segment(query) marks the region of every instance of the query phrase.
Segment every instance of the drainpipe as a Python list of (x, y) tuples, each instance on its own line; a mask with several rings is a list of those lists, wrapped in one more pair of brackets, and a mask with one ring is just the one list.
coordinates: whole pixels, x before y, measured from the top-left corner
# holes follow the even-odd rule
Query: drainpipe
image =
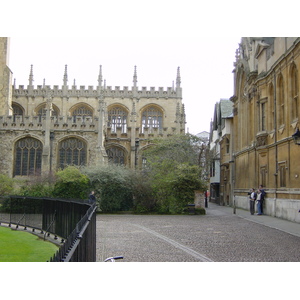
[(274, 217), (276, 217), (276, 200), (277, 196), (278, 180), (278, 154), (277, 135), (277, 111), (276, 86), (276, 79), (275, 70), (274, 72), (274, 113), (274, 128), (275, 132), (274, 136), (275, 142), (275, 175), (274, 173), (275, 179), (275, 183), (274, 202)]

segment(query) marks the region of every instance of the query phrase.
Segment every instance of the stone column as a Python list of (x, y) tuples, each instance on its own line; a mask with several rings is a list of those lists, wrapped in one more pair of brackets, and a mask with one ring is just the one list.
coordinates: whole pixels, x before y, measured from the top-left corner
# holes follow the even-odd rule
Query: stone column
[(43, 126), (44, 130), (44, 144), (42, 158), (42, 174), (46, 175), (50, 173), (51, 169), (50, 164), (50, 154), (51, 156), (50, 149), (50, 134), (52, 107), (52, 98), (49, 93), (48, 93), (46, 101), (46, 114)]

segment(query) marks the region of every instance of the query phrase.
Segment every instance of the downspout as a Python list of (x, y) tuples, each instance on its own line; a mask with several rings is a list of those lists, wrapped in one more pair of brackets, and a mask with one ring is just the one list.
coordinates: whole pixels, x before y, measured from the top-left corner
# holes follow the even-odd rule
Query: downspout
[(277, 196), (278, 180), (278, 154), (277, 135), (277, 111), (276, 86), (276, 79), (275, 70), (274, 72), (274, 91), (273, 89), (274, 97), (274, 128), (275, 132), (274, 136), (275, 142), (275, 175), (274, 173), (275, 178), (275, 182), (274, 201), (274, 217), (276, 217), (276, 200)]
[(229, 164), (230, 162), (230, 170), (231, 180), (230, 178), (231, 186), (231, 198), (233, 201), (233, 214), (236, 214), (236, 197), (234, 192), (235, 190), (235, 161), (234, 146), (234, 142), (233, 129), (232, 131), (233, 126), (233, 122), (232, 121), (231, 128), (231, 137), (230, 148), (231, 158)]

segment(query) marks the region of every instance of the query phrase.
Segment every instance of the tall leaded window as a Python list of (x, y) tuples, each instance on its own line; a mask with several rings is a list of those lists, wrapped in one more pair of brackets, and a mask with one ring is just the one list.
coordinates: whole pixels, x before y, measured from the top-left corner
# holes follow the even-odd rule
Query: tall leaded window
[(267, 180), (266, 182), (267, 168), (266, 166), (262, 166), (260, 169), (260, 181), (259, 181), (262, 186), (266, 186)]
[(111, 132), (116, 132), (117, 128), (121, 128), (122, 133), (126, 133), (127, 131), (127, 112), (120, 106), (115, 106), (109, 110), (108, 113), (108, 127), (112, 128), (111, 129)]
[(291, 80), (292, 106), (292, 118), (293, 120), (297, 118), (298, 118), (298, 102), (299, 104), (298, 97), (298, 92), (299, 94), (298, 87), (298, 73), (295, 64), (293, 64), (291, 68)]
[(43, 147), (41, 142), (34, 138), (29, 137), (18, 140), (15, 145), (15, 150), (14, 157), (15, 155), (14, 164), (14, 176), (18, 176), (41, 175), (41, 169), (42, 155)]
[(13, 119), (15, 122), (17, 118), (20, 118), (20, 121), (23, 121), (24, 110), (23, 109), (19, 104), (14, 103), (12, 104), (13, 114)]
[(272, 82), (269, 87), (269, 102), (268, 100), (270, 112), (270, 116), (269, 120), (270, 130), (274, 130), (272, 129), (275, 127), (274, 124), (275, 112), (274, 108), (274, 88)]
[(108, 157), (108, 161), (115, 164), (121, 165), (125, 165), (125, 154), (124, 150), (118, 147), (112, 146), (114, 147), (111, 147), (106, 150)]
[(84, 119), (86, 117), (91, 117), (93, 116), (93, 112), (92, 109), (85, 105), (83, 105), (76, 107), (72, 112), (73, 122), (76, 123), (76, 117), (78, 116), (83, 118)]
[(261, 105), (261, 131), (265, 131), (266, 129), (266, 102), (262, 102)]
[[(46, 103), (43, 104), (37, 107), (37, 112), (36, 110), (37, 115), (39, 118), (39, 122), (43, 121), (42, 120), (42, 118), (46, 116)], [(53, 116), (57, 117), (59, 115), (59, 111), (57, 107), (53, 105), (52, 104), (51, 116)]]
[(142, 169), (144, 170), (148, 169), (147, 159), (144, 157), (142, 157)]
[(211, 161), (210, 170), (210, 177), (214, 177), (215, 175), (216, 164), (215, 160), (213, 160)]
[(283, 78), (281, 74), (280, 74), (278, 78), (278, 125), (283, 125), (285, 122), (284, 118), (285, 114), (285, 110), (284, 87)]
[(142, 113), (142, 132), (144, 132), (145, 128), (148, 128), (148, 132), (150, 133), (153, 132), (154, 127), (155, 128), (162, 129), (163, 125), (163, 114), (161, 110), (154, 106), (148, 106)]
[(230, 151), (230, 141), (227, 137), (225, 140), (225, 145), (226, 153), (227, 155)]
[(286, 164), (285, 162), (281, 162), (278, 164), (279, 176), (279, 183), (280, 187), (286, 187)]
[(85, 142), (77, 138), (71, 137), (73, 138), (68, 138), (60, 142), (58, 152), (59, 150), (59, 166), (60, 168), (64, 168), (69, 165), (74, 165), (78, 166), (85, 165), (87, 160), (87, 147)]
[[(40, 116), (46, 116), (46, 105), (44, 105), (44, 106), (40, 108), (37, 112), (37, 115)], [(57, 116), (58, 114), (58, 110), (56, 108), (52, 107), (52, 111), (51, 115), (53, 116)]]

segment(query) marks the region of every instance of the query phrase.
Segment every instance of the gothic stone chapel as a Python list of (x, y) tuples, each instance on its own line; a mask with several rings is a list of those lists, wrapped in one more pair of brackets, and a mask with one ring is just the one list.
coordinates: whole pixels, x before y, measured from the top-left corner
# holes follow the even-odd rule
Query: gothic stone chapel
[(126, 165), (131, 168), (143, 168), (143, 152), (151, 143), (151, 139), (185, 132), (185, 113), (182, 101), (182, 93), (180, 73), (179, 67), (177, 71), (176, 86), (169, 87), (165, 90), (160, 86), (157, 91), (154, 87), (140, 89), (137, 85), (137, 71), (135, 66), (132, 87), (115, 87), (107, 86), (103, 80), (101, 65), (99, 71), (97, 87), (89, 86), (86, 90), (85, 86), (67, 85), (68, 79), (67, 66), (65, 66), (62, 86), (55, 85), (51, 87), (46, 84), (33, 86), (33, 67), (30, 68), (28, 85), (16, 87), (12, 82), (12, 71), (8, 68), (9, 45), (9, 38), (1, 37), (0, 42), (0, 173), (5, 174), (11, 177), (47, 174), (70, 165), (100, 165), (109, 162)]

